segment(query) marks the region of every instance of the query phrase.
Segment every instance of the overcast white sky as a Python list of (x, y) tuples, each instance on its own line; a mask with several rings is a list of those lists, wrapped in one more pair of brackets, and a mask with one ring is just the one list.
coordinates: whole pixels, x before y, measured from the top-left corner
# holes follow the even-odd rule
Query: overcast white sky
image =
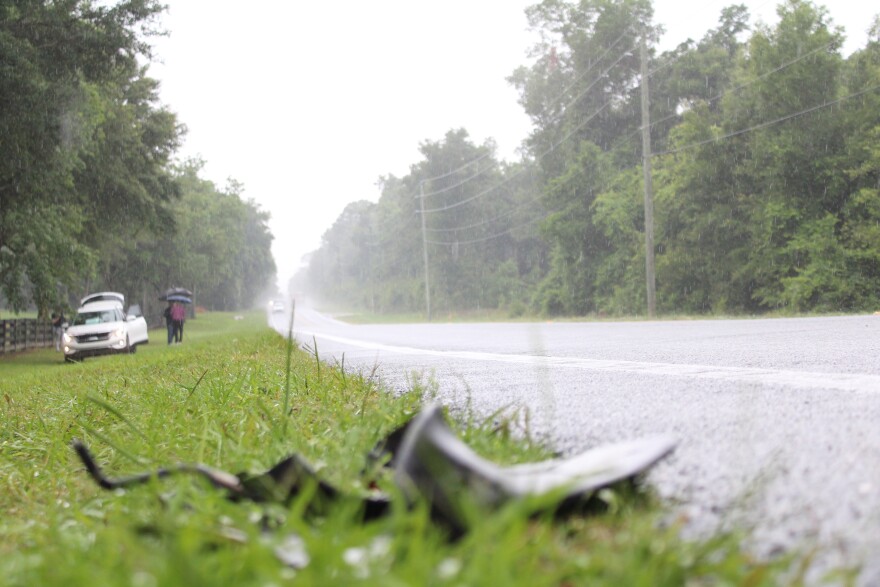
[[(404, 175), (419, 159), (418, 146), (421, 141), (441, 139), (449, 129), (464, 127), (476, 143), (494, 137), (502, 157), (513, 159), (530, 126), (505, 78), (517, 67), (528, 63), (526, 53), (535, 40), (526, 29), (525, 8), (538, 0), (448, 0), (439, 3), (416, 0), (340, 0), (336, 2), (282, 2), (278, 0), (167, 0), (169, 10), (162, 22), (171, 35), (156, 42), (158, 62), (149, 72), (162, 81), (161, 99), (189, 129), (181, 156), (199, 156), (207, 162), (203, 175), (222, 188), (229, 177), (244, 183), (245, 194), (272, 214), (273, 250), (283, 291), (305, 254), (319, 247), (321, 237), (348, 203), (361, 199), (378, 200), (377, 179), (384, 174)], [(682, 1), (655, 0), (655, 21), (668, 29), (660, 48), (668, 50), (689, 37), (697, 39), (716, 24), (720, 9), (735, 0)], [(880, 8), (863, 0), (836, 0), (828, 3), (833, 21), (847, 29), (847, 53), (865, 45), (867, 27)], [(775, 23), (775, 0), (739, 0), (749, 6), (754, 20)]]

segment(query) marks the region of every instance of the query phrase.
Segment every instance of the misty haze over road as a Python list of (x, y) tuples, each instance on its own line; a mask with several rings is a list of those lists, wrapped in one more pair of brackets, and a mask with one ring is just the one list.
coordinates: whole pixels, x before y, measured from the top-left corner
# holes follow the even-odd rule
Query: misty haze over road
[[(528, 409), (530, 432), (566, 454), (601, 444), (668, 432), (680, 441), (675, 454), (650, 473), (649, 481), (676, 511), (688, 517), (690, 529), (699, 532), (737, 525), (752, 527), (757, 551), (767, 553), (796, 546), (821, 546), (821, 564), (863, 563), (862, 583), (880, 582), (880, 389), (880, 317), (864, 316), (781, 319), (632, 322), (349, 325), (306, 308), (297, 308), (294, 329), (299, 345), (317, 345), (321, 359), (345, 364), (347, 371), (375, 372), (391, 389), (406, 391), (415, 377), (435, 381), (439, 400), (455, 410), (470, 406), (482, 417), (504, 407)], [(274, 328), (286, 334), (289, 318), (279, 314), (269, 318)]]

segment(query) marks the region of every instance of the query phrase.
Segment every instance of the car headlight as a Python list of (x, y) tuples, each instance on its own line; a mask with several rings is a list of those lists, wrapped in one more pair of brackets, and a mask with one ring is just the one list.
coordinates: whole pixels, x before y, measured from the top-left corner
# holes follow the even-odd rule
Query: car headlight
[(120, 338), (124, 338), (126, 333), (124, 327), (120, 327), (116, 329), (111, 333), (113, 337)]
[(72, 341), (72, 337), (67, 333), (65, 332), (63, 335), (63, 339), (64, 343), (68, 344)]

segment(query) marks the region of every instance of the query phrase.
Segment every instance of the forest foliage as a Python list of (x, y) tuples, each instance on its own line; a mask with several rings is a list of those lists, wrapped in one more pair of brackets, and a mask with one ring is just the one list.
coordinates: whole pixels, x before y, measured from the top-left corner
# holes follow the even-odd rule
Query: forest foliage
[(198, 304), (223, 311), (248, 306), (275, 276), (267, 214), (255, 202), (242, 199), (242, 186), (233, 181), (223, 189), (198, 177), (201, 161), (174, 162), (186, 129), (158, 99), (158, 82), (146, 75), (152, 55), (149, 41), (158, 31), (158, 17), (165, 8), (155, 0), (123, 0), (108, 6), (86, 0), (0, 0), (0, 271), (0, 300), (16, 310), (34, 306), (43, 317), (58, 308), (71, 308), (85, 292), (116, 289), (147, 308), (170, 286), (184, 286), (196, 292)]
[(716, 28), (667, 52), (655, 49), (660, 29), (652, 24), (651, 0), (546, 0), (527, 9), (528, 22), (539, 35), (526, 63), (508, 77), (533, 125), (517, 163), (499, 161), (493, 141), (475, 145), (465, 129), (451, 130), (441, 139), (422, 142), (421, 157), (404, 177), (384, 176), (379, 200), (352, 202), (327, 232), (301, 281), (322, 298), (378, 312), (422, 311), (425, 306), (422, 218), (423, 203), (431, 299), (436, 312), (500, 307), (515, 315), (529, 310), (550, 315), (637, 315), (646, 313), (645, 224), (642, 177), (640, 42), (644, 36), (648, 45), (657, 302), (659, 312), (700, 314), (875, 310), (880, 300), (880, 21), (875, 19), (866, 45), (846, 57), (841, 51), (845, 37), (826, 8), (804, 0), (788, 0), (778, 6), (778, 24), (753, 26), (745, 5), (722, 8)]

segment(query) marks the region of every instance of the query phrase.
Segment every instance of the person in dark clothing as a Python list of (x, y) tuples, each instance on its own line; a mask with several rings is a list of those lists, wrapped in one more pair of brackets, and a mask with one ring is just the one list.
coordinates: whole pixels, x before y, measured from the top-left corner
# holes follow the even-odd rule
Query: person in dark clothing
[(167, 331), (167, 344), (171, 345), (175, 337), (174, 325), (173, 320), (172, 314), (173, 302), (169, 302), (163, 313), (163, 316), (165, 320)]
[(176, 302), (171, 306), (171, 314), (175, 336), (176, 343), (181, 343), (183, 336), (183, 330), (185, 319), (185, 309), (182, 303)]
[(54, 313), (51, 315), (53, 336), (56, 351), (61, 351), (63, 333), (64, 331), (64, 324), (66, 320), (62, 310), (59, 314)]

